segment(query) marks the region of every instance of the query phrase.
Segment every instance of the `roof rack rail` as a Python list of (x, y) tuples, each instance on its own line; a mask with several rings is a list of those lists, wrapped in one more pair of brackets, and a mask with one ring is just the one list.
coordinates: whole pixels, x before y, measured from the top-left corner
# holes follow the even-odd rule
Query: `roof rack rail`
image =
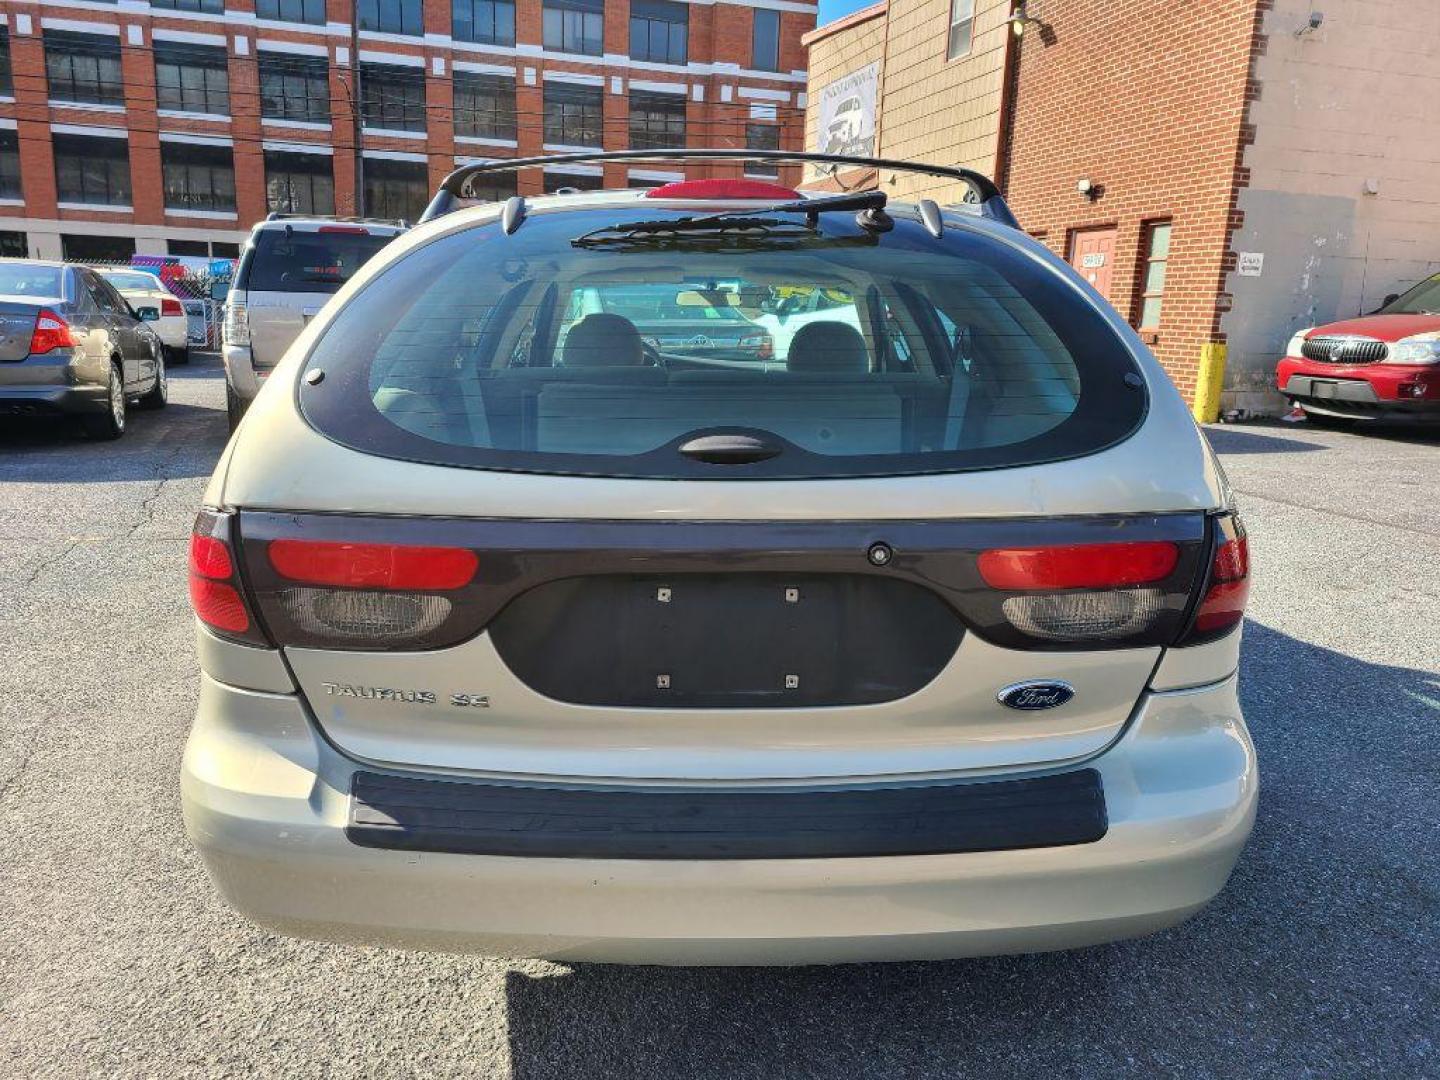
[(698, 161), (762, 161), (780, 163), (830, 164), (843, 167), (925, 173), (967, 183), (974, 198), (964, 200), (977, 204), (982, 215), (1010, 227), (1020, 228), (994, 181), (981, 173), (965, 168), (879, 158), (796, 151), (734, 149), (677, 148), (665, 150), (628, 150), (584, 152), (524, 158), (500, 159), (461, 166), (447, 176), (419, 221), (424, 223), (457, 209), (457, 201), (469, 198), (473, 181), (478, 177), (530, 167), (612, 161), (635, 162)]
[(364, 216), (354, 216), (272, 211), (266, 215), (265, 221), (278, 221), (295, 219), (332, 221), (342, 223), (359, 223), (384, 225), (408, 229), (411, 225), (405, 218), (394, 219)]

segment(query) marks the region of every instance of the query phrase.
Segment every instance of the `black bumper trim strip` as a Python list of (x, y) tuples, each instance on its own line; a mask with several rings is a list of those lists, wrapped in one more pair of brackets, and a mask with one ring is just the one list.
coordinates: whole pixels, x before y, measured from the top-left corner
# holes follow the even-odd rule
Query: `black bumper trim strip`
[(397, 850), (557, 858), (710, 860), (866, 857), (995, 851), (1083, 844), (1100, 840), (1109, 826), (1100, 774), (1091, 768), (1054, 775), (1007, 781), (821, 790), (694, 792), (584, 789), (453, 782), (361, 771), (354, 774), (346, 836), (356, 846)]

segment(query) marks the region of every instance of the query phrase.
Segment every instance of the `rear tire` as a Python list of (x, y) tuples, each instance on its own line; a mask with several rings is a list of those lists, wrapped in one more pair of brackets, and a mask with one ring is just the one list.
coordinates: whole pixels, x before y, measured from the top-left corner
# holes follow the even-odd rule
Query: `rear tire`
[(227, 381), (226, 390), (226, 407), (229, 432), (233, 434), (240, 422), (246, 410), (246, 405), (241, 402)]
[(102, 414), (85, 416), (82, 422), (86, 432), (92, 440), (109, 441), (120, 438), (124, 433), (126, 427), (128, 412), (128, 401), (124, 390), (123, 379), (119, 365), (111, 363), (107, 394), (109, 408)]
[(1302, 406), (1306, 421), (1318, 427), (1336, 430), (1344, 430), (1352, 428), (1358, 423), (1358, 418), (1337, 416), (1307, 410)]
[(163, 349), (158, 361), (155, 383), (151, 390), (139, 398), (138, 407), (147, 410), (155, 410), (164, 408), (168, 402), (168, 379)]
[(179, 348), (166, 346), (165, 351), (166, 363), (172, 365), (188, 365), (190, 362), (190, 350), (188, 346)]

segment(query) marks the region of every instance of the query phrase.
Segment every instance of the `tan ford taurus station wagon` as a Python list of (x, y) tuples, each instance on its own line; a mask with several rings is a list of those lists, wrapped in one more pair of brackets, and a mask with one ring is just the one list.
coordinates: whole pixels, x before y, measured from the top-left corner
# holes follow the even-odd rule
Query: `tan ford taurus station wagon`
[[(990, 181), (962, 170), (912, 166), (972, 185), (975, 200), (952, 207), (889, 202), (883, 193), (805, 194), (744, 179), (689, 180), (655, 188), (479, 203), (494, 170), (535, 166), (533, 160), (466, 166), (447, 179), (422, 224), (371, 259), (305, 329), (258, 395), (212, 478), (192, 537), (190, 581), (203, 671), (200, 704), (182, 768), (187, 828), (223, 896), (257, 923), (300, 937), (571, 960), (727, 964), (892, 960), (1066, 948), (1146, 933), (1184, 920), (1222, 889), (1253, 824), (1258, 771), (1236, 696), (1237, 639), (1249, 581), (1246, 539), (1218, 465), (1178, 394), (1136, 336), (1068, 267), (1020, 230)], [(665, 151), (688, 164), (750, 152)], [(564, 158), (654, 158), (641, 151)]]

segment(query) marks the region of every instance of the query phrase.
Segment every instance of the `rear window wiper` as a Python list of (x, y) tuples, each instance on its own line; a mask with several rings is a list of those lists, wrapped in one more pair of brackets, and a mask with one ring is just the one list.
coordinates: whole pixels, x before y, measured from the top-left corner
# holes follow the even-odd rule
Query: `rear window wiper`
[(572, 244), (579, 246), (604, 242), (608, 239), (683, 232), (768, 230), (803, 227), (768, 215), (794, 213), (806, 215), (805, 229), (815, 230), (822, 212), (851, 210), (864, 211), (878, 211), (886, 205), (887, 197), (883, 191), (872, 190), (858, 193), (794, 200), (763, 207), (723, 211), (706, 215), (624, 222), (603, 226), (573, 239)]

